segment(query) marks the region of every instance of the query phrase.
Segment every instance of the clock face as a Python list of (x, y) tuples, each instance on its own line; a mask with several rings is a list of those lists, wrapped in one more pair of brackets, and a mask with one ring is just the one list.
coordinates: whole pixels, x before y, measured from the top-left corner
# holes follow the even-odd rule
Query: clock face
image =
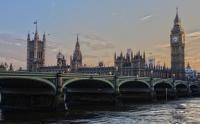
[(172, 42), (176, 43), (178, 41), (178, 37), (177, 36), (173, 36), (172, 38)]

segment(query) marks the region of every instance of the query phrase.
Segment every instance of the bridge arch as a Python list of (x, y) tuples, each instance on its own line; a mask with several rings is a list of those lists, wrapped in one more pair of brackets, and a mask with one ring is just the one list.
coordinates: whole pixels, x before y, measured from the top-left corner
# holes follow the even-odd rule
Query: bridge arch
[[(5, 77), (0, 77), (0, 87), (2, 88), (7, 86), (10, 87), (14, 86), (17, 87), (21, 88), (20, 87), (20, 83), (22, 83), (22, 85), (30, 85), (31, 83), (36, 85), (44, 87), (48, 87), (54, 90), (53, 91), (55, 94), (56, 92), (56, 87), (53, 83), (48, 80), (40, 78), (32, 77), (21, 77), (15, 76), (17, 77), (13, 76), (15, 77), (12, 76), (12, 77), (7, 76), (9, 77), (3, 76)], [(31, 87), (34, 87), (32, 84)], [(16, 82), (20, 81), (19, 82), (19, 83)]]
[(4, 77), (0, 77), (0, 83), (2, 99), (1, 105), (4, 107), (15, 108), (31, 109), (51, 107), (54, 103), (56, 92), (56, 87), (52, 82), (45, 79), (38, 78), (32, 77), (10, 76), (11, 77), (8, 76)]
[(113, 104), (114, 100), (114, 92), (115, 94), (114, 85), (109, 81), (104, 79), (94, 78), (77, 78), (65, 82), (62, 87), (62, 89), (64, 93), (64, 100), (65, 104), (68, 104), (65, 106), (72, 107), (78, 105), (78, 106), (83, 105), (99, 105)]
[(187, 84), (183, 82), (178, 82), (174, 85), (177, 87), (177, 86), (182, 87), (187, 87)]
[(167, 82), (167, 81), (161, 79), (161, 80), (158, 81), (153, 83), (154, 89), (156, 85), (164, 84), (165, 85), (169, 87), (170, 89), (170, 87), (173, 88), (173, 86), (171, 82)]
[(90, 81), (93, 82), (91, 81), (95, 82), (96, 81), (102, 84), (104, 84), (108, 86), (109, 86), (114, 89), (114, 85), (109, 81), (108, 80), (95, 78), (96, 79), (82, 78), (75, 78), (77, 79), (72, 79), (65, 82), (64, 83), (62, 86), (62, 90), (63, 89), (68, 85), (78, 82), (84, 81), (87, 82), (85, 81)]
[(188, 93), (188, 88), (186, 84), (184, 83), (180, 83), (182, 82), (176, 84), (176, 95), (179, 97), (186, 97)]
[(138, 102), (142, 101), (146, 101), (151, 99), (150, 92), (151, 94), (151, 89), (149, 84), (145, 81), (141, 80), (134, 80), (128, 79), (130, 80), (125, 80), (119, 83), (118, 89), (119, 91), (120, 97), (119, 97), (123, 102), (127, 102), (127, 103), (131, 102), (135, 102), (138, 101)]
[(157, 99), (165, 99), (166, 97), (170, 99), (174, 97), (173, 85), (171, 83), (167, 82), (163, 81), (165, 80), (161, 80), (155, 83), (154, 84), (154, 88), (155, 94)]
[(197, 84), (194, 83), (190, 85), (190, 89), (192, 97), (193, 96), (199, 96), (200, 94), (199, 90), (200, 88)]
[(146, 86), (150, 88), (149, 82), (148, 84), (146, 81), (140, 80), (135, 80), (131, 79), (133, 80), (129, 79), (129, 80), (125, 80), (120, 82), (118, 86), (119, 87), (120, 87), (125, 84), (128, 83), (132, 82), (136, 83), (140, 83), (144, 86)]
[(178, 87), (183, 88), (187, 88), (187, 85), (183, 83), (178, 83), (177, 85), (176, 83), (176, 88), (180, 88)]

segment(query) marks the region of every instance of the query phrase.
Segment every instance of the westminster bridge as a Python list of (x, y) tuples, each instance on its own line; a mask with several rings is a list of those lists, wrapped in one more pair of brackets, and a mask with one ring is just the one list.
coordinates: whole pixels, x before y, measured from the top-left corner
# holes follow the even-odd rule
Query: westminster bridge
[(120, 102), (120, 103), (133, 101), (134, 102), (142, 100), (149, 101), (153, 100), (166, 99), (174, 99), (178, 97), (185, 97), (190, 96), (199, 95), (199, 87), (198, 83), (187, 81), (176, 80), (171, 78), (163, 79), (159, 78), (147, 77), (121, 76), (111, 75), (93, 75), (89, 74), (53, 73), (46, 73), (16, 72), (0, 72), (0, 107), (3, 109), (50, 109), (66, 109), (74, 105), (95, 104), (105, 105), (109, 104), (114, 105)]

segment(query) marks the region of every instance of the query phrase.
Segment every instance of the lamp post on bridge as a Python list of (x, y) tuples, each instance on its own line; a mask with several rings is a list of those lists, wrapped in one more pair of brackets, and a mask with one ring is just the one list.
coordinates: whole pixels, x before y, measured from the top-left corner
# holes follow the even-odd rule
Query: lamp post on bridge
[(136, 78), (137, 81), (139, 77), (139, 76), (137, 73)]
[(174, 99), (178, 98), (177, 97), (176, 90), (175, 81), (176, 73), (175, 75), (173, 72), (172, 77), (173, 83), (172, 81), (174, 95)]
[(119, 101), (117, 96), (118, 96), (119, 91), (118, 90), (117, 84), (118, 74), (118, 68), (116, 65), (114, 73), (114, 92), (115, 90), (114, 95), (115, 105), (118, 105), (116, 106), (120, 105), (120, 101)]
[(114, 82), (115, 94), (119, 93), (117, 91), (117, 84), (118, 72), (118, 67), (116, 65), (115, 69), (114, 78)]
[(151, 100), (154, 101), (156, 97), (155, 98), (155, 93), (153, 83), (153, 70), (151, 70), (150, 73), (150, 90)]
[(65, 107), (66, 110), (66, 107), (65, 100), (63, 100), (62, 93), (63, 93), (62, 90), (62, 86), (63, 82), (62, 77), (62, 73), (58, 72), (56, 75), (56, 93), (54, 107), (57, 109), (62, 109), (60, 108)]
[(188, 95), (189, 98), (191, 95), (190, 82), (190, 78), (188, 74), (187, 77), (187, 82), (188, 92), (187, 96)]

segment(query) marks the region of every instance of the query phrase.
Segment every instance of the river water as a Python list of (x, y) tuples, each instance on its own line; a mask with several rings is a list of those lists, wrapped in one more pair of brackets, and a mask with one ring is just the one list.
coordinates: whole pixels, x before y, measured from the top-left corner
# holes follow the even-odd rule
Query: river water
[(0, 123), (11, 124), (66, 124), (70, 123), (74, 124), (78, 124), (82, 123), (87, 124), (169, 124), (200, 123), (200, 98), (186, 98), (188, 99), (183, 99), (172, 101), (156, 103), (147, 104), (131, 105), (126, 105), (115, 107), (101, 107), (103, 108), (96, 107), (92, 107), (80, 108), (76, 110), (65, 112), (22, 112), (2, 113), (1, 111), (0, 117), (1, 121)]

